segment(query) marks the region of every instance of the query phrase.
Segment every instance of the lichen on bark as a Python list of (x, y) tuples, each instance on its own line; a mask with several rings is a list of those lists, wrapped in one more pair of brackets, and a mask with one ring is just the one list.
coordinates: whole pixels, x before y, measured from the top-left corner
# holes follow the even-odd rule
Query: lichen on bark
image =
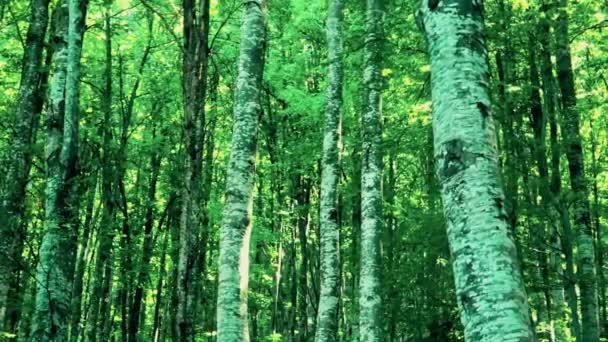
[(467, 0), (442, 0), (432, 11), (424, 0), (421, 7), (423, 23), (429, 46), (433, 107), (433, 121), (434, 143), (437, 176), (440, 183), (456, 286), (457, 299), (467, 341), (485, 342), (500, 341), (531, 341), (533, 337), (526, 294), (517, 260), (517, 252), (510, 230), (503, 204), (505, 200), (498, 169), (498, 155), (488, 87), (489, 75), (485, 45), (482, 32), (483, 26), (481, 2)]

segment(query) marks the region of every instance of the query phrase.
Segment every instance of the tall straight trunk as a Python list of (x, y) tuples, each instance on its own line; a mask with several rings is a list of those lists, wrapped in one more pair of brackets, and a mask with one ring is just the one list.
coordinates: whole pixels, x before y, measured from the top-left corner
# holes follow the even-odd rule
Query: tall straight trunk
[(110, 294), (109, 279), (112, 273), (112, 261), (115, 217), (116, 205), (113, 192), (114, 169), (112, 159), (112, 93), (112, 32), (111, 25), (110, 4), (106, 2), (106, 8), (104, 17), (105, 47), (105, 62), (102, 110), (104, 115), (102, 133), (103, 138), (101, 160), (102, 169), (101, 200), (103, 206), (97, 238), (97, 250), (94, 268), (94, 279), (90, 288), (85, 341), (96, 341), (98, 335), (103, 327), (100, 323), (101, 318), (106, 316), (106, 309)]
[(604, 247), (601, 220), (600, 198), (598, 182), (598, 178), (600, 170), (598, 164), (597, 153), (598, 143), (596, 133), (594, 131), (593, 123), (590, 123), (591, 133), (591, 149), (592, 171), (593, 183), (592, 187), (594, 204), (593, 205), (593, 218), (594, 216), (593, 225), (596, 236), (595, 238), (597, 258), (598, 278), (598, 291), (600, 319), (600, 336), (604, 337), (608, 332), (606, 330), (608, 327), (608, 314), (606, 304), (606, 281), (603, 268), (604, 262)]
[(238, 74), (236, 83), (233, 133), (230, 158), (227, 170), (225, 198), (220, 238), (219, 273), (217, 307), (217, 342), (232, 342), (249, 341), (247, 310), (247, 300), (249, 268), (249, 247), (251, 232), (251, 219), (257, 138), (258, 117), (260, 109), (259, 97), (264, 65), (266, 6), (266, 0), (258, 0), (245, 2), (242, 23)]
[(531, 326), (528, 302), (517, 259), (517, 253), (504, 207), (505, 199), (499, 178), (497, 145), (489, 95), (489, 74), (486, 49), (483, 37), (483, 10), (480, 3), (469, 0), (443, 0), (438, 7), (436, 2), (424, 0), (421, 7), (422, 21), (429, 45), (433, 107), (434, 149), (437, 177), (440, 182), (455, 281), (457, 298), (466, 340), (480, 342), (503, 341), (532, 341), (534, 335)]
[(395, 159), (394, 154), (392, 151), (389, 156), (387, 181), (387, 185), (384, 189), (385, 203), (386, 203), (385, 216), (386, 223), (385, 230), (385, 241), (383, 242), (386, 253), (385, 259), (387, 264), (385, 268), (388, 274), (385, 277), (387, 285), (386, 292), (386, 301), (388, 304), (386, 311), (389, 317), (387, 326), (388, 337), (388, 341), (392, 342), (397, 341), (398, 337), (397, 325), (399, 320), (399, 290), (397, 285), (398, 277), (392, 271), (398, 266), (395, 249), (397, 243), (396, 228), (396, 221), (394, 212), (395, 200), (396, 177), (395, 172)]
[(74, 279), (72, 287), (71, 310), (70, 324), (69, 341), (73, 342), (77, 342), (80, 334), (80, 321), (82, 310), (82, 301), (84, 285), (84, 275), (86, 267), (86, 255), (89, 248), (89, 241), (91, 238), (91, 233), (94, 222), (94, 216), (95, 196), (97, 191), (98, 175), (98, 171), (94, 171), (93, 175), (90, 176), (88, 188), (87, 202), (85, 212), (85, 219), (82, 234), (80, 234), (75, 266), (74, 273)]
[(12, 310), (8, 306), (17, 306), (21, 303), (12, 301), (8, 296), (12, 276), (18, 269), (21, 262), (21, 251), (25, 237), (23, 217), (28, 179), (31, 166), (33, 140), (43, 103), (44, 91), (41, 86), (44, 73), (42, 63), (45, 36), (48, 24), (48, 10), (49, 0), (31, 0), (30, 24), (27, 33), (26, 45), (24, 51), (17, 107), (11, 139), (11, 150), (10, 157), (7, 163), (4, 186), (0, 200), (0, 329), (4, 326), (7, 310)]
[[(150, 166), (151, 174), (148, 189), (145, 214), (144, 231), (141, 259), (138, 265), (139, 269), (135, 283), (136, 287), (133, 300), (132, 306), (129, 313), (129, 341), (137, 341), (140, 328), (141, 316), (143, 303), (145, 296), (145, 292), (148, 275), (151, 273), (150, 264), (153, 252), (153, 246), (152, 231), (154, 223), (154, 217), (156, 197), (157, 185), (162, 157), (158, 151), (153, 151), (150, 160)], [(153, 121), (152, 134), (152, 139), (156, 140), (156, 125)], [(152, 110), (158, 110), (157, 107)]]
[(71, 294), (79, 219), (78, 212), (79, 208), (78, 161), (80, 57), (81, 57), (87, 2), (86, 0), (65, 0), (58, 11), (58, 37), (62, 40), (55, 56), (55, 63), (59, 71), (55, 74), (49, 99), (51, 103), (49, 112), (47, 138), (45, 154), (47, 159), (47, 180), (45, 198), (45, 224), (36, 273), (37, 285), (36, 300), (31, 340), (50, 341), (63, 341), (67, 339), (69, 326)]
[(366, 17), (366, 29), (364, 63), (364, 105), (361, 119), (363, 132), (362, 137), (361, 205), (362, 211), (361, 238), (361, 266), (359, 304), (359, 328), (362, 341), (382, 341), (383, 318), (381, 273), (382, 271), (380, 242), (382, 234), (382, 177), (383, 161), (382, 152), (381, 101), (382, 78), (381, 74), (383, 30), (384, 13), (382, 0), (367, 0)]
[[(299, 241), (301, 258), (297, 282), (299, 287), (297, 295), (298, 297), (297, 301), (299, 317), (298, 328), (299, 342), (306, 342), (309, 340), (308, 315), (308, 285), (309, 257), (308, 238), (310, 202), (310, 182), (302, 181), (300, 176), (298, 187), (297, 206), (296, 211), (298, 216), (297, 219), (298, 237)], [(295, 253), (295, 245), (294, 250)]]
[[(550, 144), (551, 148), (550, 161), (551, 170), (550, 187), (553, 205), (559, 214), (554, 226), (562, 226), (561, 240), (558, 227), (554, 227), (551, 236), (552, 246), (560, 247), (553, 252), (552, 272), (559, 278), (552, 284), (555, 311), (563, 310), (564, 291), (566, 296), (570, 313), (569, 328), (573, 336), (580, 341), (580, 325), (578, 311), (578, 304), (575, 286), (572, 235), (569, 213), (562, 200), (561, 189), (561, 169), (560, 164), (561, 150), (558, 138), (558, 121), (556, 117), (557, 103), (557, 93), (555, 79), (553, 73), (553, 63), (551, 58), (550, 37), (550, 14), (547, 2), (543, 2), (541, 6), (544, 15), (541, 18), (538, 31), (540, 50), (542, 88), (544, 96), (544, 109), (547, 113), (550, 130)], [(562, 270), (561, 254), (559, 249), (564, 253), (566, 266), (565, 275)]]
[(158, 273), (158, 278), (156, 288), (156, 300), (154, 308), (153, 324), (152, 331), (152, 340), (155, 342), (159, 341), (162, 327), (161, 326), (161, 309), (164, 297), (163, 296), (163, 282), (166, 275), (165, 262), (166, 264), (166, 252), (169, 233), (165, 231), (162, 245)]
[[(547, 118), (543, 109), (540, 92), (541, 88), (537, 63), (537, 45), (530, 35), (528, 52), (529, 56), (530, 98), (531, 116), (531, 123), (534, 135), (534, 151), (539, 177), (539, 193), (542, 199), (538, 205), (539, 213), (545, 213), (546, 222), (551, 226), (555, 224), (552, 206), (553, 197), (550, 188), (546, 149), (546, 134)], [(550, 258), (552, 257), (551, 244), (546, 245), (547, 233), (547, 226), (541, 221), (535, 233), (537, 244), (534, 248), (537, 252), (539, 271), (541, 282), (540, 286), (547, 307), (549, 320), (547, 324), (549, 342), (567, 340), (567, 335), (562, 324), (555, 324), (555, 321), (562, 322), (566, 319), (563, 305), (553, 304), (556, 300), (563, 304), (563, 297), (552, 291), (551, 266)], [(559, 298), (554, 298), (555, 294)]]
[(198, 240), (200, 219), (199, 211), (201, 170), (202, 166), (202, 147), (204, 123), (204, 107), (207, 83), (209, 12), (210, 0), (185, 0), (183, 4), (184, 16), (184, 39), (183, 70), (185, 161), (182, 197), (182, 210), (180, 222), (179, 257), (177, 264), (177, 310), (175, 320), (175, 330), (180, 341), (193, 341), (195, 336), (194, 327), (194, 318), (196, 303), (196, 295), (195, 290), (197, 281), (196, 262), (198, 258), (198, 253), (195, 245)]
[(599, 326), (596, 269), (591, 217), (588, 195), (587, 180), (585, 175), (583, 153), (580, 131), (580, 114), (576, 106), (576, 94), (570, 49), (568, 25), (567, 0), (559, 0), (558, 16), (555, 23), (556, 49), (556, 63), (559, 87), (561, 92), (562, 106), (562, 128), (563, 142), (568, 163), (573, 201), (574, 222), (576, 235), (577, 253), (577, 279), (579, 284), (582, 319), (582, 342), (599, 341)]
[(343, 10), (344, 4), (342, 0), (330, 0), (328, 14), (326, 32), (328, 44), (328, 60), (329, 64), (328, 77), (327, 102), (324, 119), (324, 130), (320, 204), (321, 276), (320, 292), (315, 341), (337, 341), (338, 335), (338, 308), (340, 279), (339, 256), (338, 195), (339, 171), (339, 147), (341, 132), (341, 114), (343, 102), (343, 91), (342, 32)]

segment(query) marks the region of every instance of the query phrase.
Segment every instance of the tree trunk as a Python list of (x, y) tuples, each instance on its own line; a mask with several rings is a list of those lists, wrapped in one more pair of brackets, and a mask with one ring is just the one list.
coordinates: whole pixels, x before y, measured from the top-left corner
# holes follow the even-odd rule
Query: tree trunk
[(236, 83), (232, 147), (226, 179), (226, 189), (222, 224), (220, 235), (219, 277), (217, 307), (217, 342), (249, 342), (247, 311), (247, 300), (249, 265), (249, 245), (251, 233), (251, 218), (257, 138), (257, 127), (260, 108), (259, 98), (264, 62), (266, 6), (265, 0), (244, 2), (244, 12), (242, 22), (238, 77)]
[(19, 301), (15, 302), (8, 297), (11, 279), (15, 273), (19, 270), (21, 262), (21, 250), (25, 236), (23, 218), (23, 213), (25, 208), (26, 188), (31, 165), (33, 140), (43, 103), (44, 93), (42, 81), (44, 73), (42, 63), (45, 36), (48, 24), (48, 10), (49, 0), (32, 0), (31, 6), (30, 23), (27, 33), (27, 39), (24, 51), (18, 102), (15, 116), (13, 133), (10, 140), (12, 144), (10, 158), (7, 162), (4, 186), (0, 200), (0, 328), (4, 326), (7, 312), (20, 305)]
[(381, 258), (380, 242), (382, 234), (382, 176), (383, 160), (381, 148), (382, 142), (381, 113), (381, 91), (382, 87), (381, 66), (382, 43), (384, 39), (383, 26), (384, 14), (382, 0), (367, 0), (365, 49), (364, 58), (364, 107), (361, 119), (363, 132), (362, 141), (362, 148), (363, 152), (361, 178), (362, 219), (361, 230), (361, 267), (359, 304), (360, 308), (359, 325), (361, 341), (382, 341), (383, 324), (382, 319), (383, 309), (382, 305)]
[(112, 41), (111, 18), (107, 4), (104, 21), (105, 41), (105, 62), (102, 110), (104, 115), (102, 132), (103, 140), (101, 159), (102, 169), (101, 200), (103, 207), (97, 240), (97, 250), (94, 268), (94, 279), (90, 289), (85, 341), (92, 342), (97, 340), (100, 326), (100, 318), (105, 317), (107, 304), (110, 300), (109, 278), (112, 272), (112, 245), (115, 233), (114, 229), (116, 205), (113, 190), (114, 169), (112, 159), (112, 93)]
[(575, 224), (577, 251), (577, 279), (579, 284), (582, 318), (582, 342), (599, 341), (599, 326), (596, 270), (591, 218), (587, 184), (584, 168), (583, 152), (580, 131), (580, 114), (576, 106), (576, 96), (569, 41), (567, 5), (567, 0), (559, 0), (558, 16), (555, 24), (556, 46), (556, 63), (559, 87), (561, 92), (562, 106), (562, 133), (568, 162), (570, 178), (570, 184), (573, 196), (574, 226)]
[(58, 11), (58, 30), (55, 41), (58, 45), (55, 56), (56, 70), (51, 90), (46, 149), (47, 167), (47, 179), (45, 199), (45, 224), (36, 274), (37, 284), (37, 291), (32, 333), (32, 340), (49, 341), (65, 341), (68, 337), (71, 295), (79, 218), (78, 214), (79, 206), (78, 165), (80, 61), (85, 24), (87, 0), (65, 0)]
[[(480, 3), (468, 0), (444, 0), (438, 8), (435, 1), (423, 1), (421, 9), (424, 29), (427, 37), (431, 59), (431, 77), (433, 104), (434, 143), (437, 173), (442, 193), (459, 307), (466, 340), (482, 342), (501, 341), (531, 341), (533, 337), (527, 299), (517, 259), (517, 253), (504, 206), (505, 198), (499, 179), (498, 154), (489, 96), (489, 74), (486, 49), (483, 37), (483, 11)], [(500, 304), (500, 311), (494, 308)]]
[(184, 45), (183, 68), (185, 160), (183, 189), (182, 190), (182, 211), (180, 220), (179, 257), (177, 264), (177, 311), (175, 319), (176, 329), (179, 341), (193, 341), (195, 336), (194, 327), (194, 318), (196, 303), (196, 295), (195, 290), (197, 282), (196, 262), (199, 255), (195, 246), (198, 241), (200, 226), (199, 208), (200, 194), (199, 188), (201, 179), (203, 131), (205, 122), (204, 106), (206, 93), (209, 19), (210, 0), (185, 0), (183, 4), (184, 18)]
[(84, 275), (86, 267), (86, 253), (89, 247), (89, 241), (91, 238), (91, 233), (94, 222), (94, 216), (95, 196), (97, 191), (98, 171), (93, 171), (94, 173), (89, 180), (86, 210), (85, 216), (85, 220), (82, 233), (79, 239), (79, 243), (74, 272), (74, 280), (72, 288), (70, 327), (69, 341), (73, 342), (77, 342), (80, 335), (80, 321), (82, 309), (82, 302)]
[(337, 341), (338, 335), (338, 309), (340, 278), (339, 255), (338, 197), (339, 169), (339, 146), (341, 134), (341, 121), (343, 82), (342, 49), (342, 32), (343, 10), (344, 5), (342, 0), (330, 0), (326, 32), (328, 44), (328, 59), (329, 63), (328, 78), (327, 101), (324, 120), (323, 157), (322, 166), (320, 204), (321, 270), (321, 280), (315, 341)]

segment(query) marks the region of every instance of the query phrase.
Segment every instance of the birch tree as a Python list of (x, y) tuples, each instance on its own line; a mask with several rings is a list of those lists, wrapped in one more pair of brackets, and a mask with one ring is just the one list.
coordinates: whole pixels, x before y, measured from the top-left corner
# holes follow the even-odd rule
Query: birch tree
[(217, 342), (232, 342), (249, 341), (247, 310), (247, 301), (249, 266), (249, 246), (251, 234), (251, 225), (253, 190), (254, 183), (258, 117), (260, 109), (259, 96), (264, 65), (265, 41), (266, 0), (248, 0), (243, 2), (243, 15), (241, 29), (240, 54), (238, 60), (238, 73), (235, 92), (233, 132), (230, 157), (227, 169), (223, 220), (220, 232), (219, 276), (217, 306)]
[(495, 131), (489, 95), (489, 74), (486, 48), (483, 36), (483, 11), (481, 2), (469, 0), (456, 0), (430, 1), (424, 0), (420, 8), (421, 22), (428, 41), (431, 64), (431, 78), (433, 109), (434, 149), (437, 176), (440, 183), (456, 287), (457, 298), (466, 340), (479, 342), (502, 341), (533, 341), (533, 332), (530, 325), (529, 307), (517, 259), (517, 252), (513, 238), (510, 234), (503, 190), (499, 180), (498, 159)]
[(381, 70), (383, 30), (383, 22), (384, 16), (382, 0), (367, 0), (366, 19), (366, 30), (364, 60), (364, 104), (361, 122), (363, 133), (362, 146), (363, 154), (361, 178), (361, 205), (362, 213), (361, 236), (361, 267), (359, 304), (360, 310), (359, 325), (361, 341), (382, 341), (382, 332), (383, 326), (381, 318), (383, 310), (381, 300), (382, 295), (381, 272), (381, 257), (380, 242), (382, 234), (382, 168), (383, 160), (381, 148), (382, 140), (381, 115), (381, 93), (382, 83)]
[(320, 212), (321, 264), (321, 283), (315, 341), (337, 341), (338, 309), (340, 278), (338, 209), (339, 147), (341, 131), (340, 123), (341, 123), (343, 71), (342, 58), (342, 42), (343, 0), (330, 0), (326, 31), (328, 46), (328, 58), (329, 62), (328, 77), (327, 102), (325, 109), (321, 185)]
[(37, 281), (36, 301), (32, 333), (32, 341), (66, 341), (68, 334), (73, 273), (76, 248), (78, 221), (78, 164), (79, 104), (80, 62), (87, 2), (86, 0), (65, 0), (59, 9), (58, 48), (55, 56), (56, 70), (52, 85), (50, 98), (51, 108), (47, 122), (47, 140), (46, 144), (47, 180), (45, 199), (45, 224), (36, 275)]

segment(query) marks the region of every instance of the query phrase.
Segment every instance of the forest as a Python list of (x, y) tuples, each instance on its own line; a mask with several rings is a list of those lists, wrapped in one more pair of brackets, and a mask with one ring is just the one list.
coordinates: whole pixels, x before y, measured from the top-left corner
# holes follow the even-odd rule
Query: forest
[(0, 0), (0, 341), (136, 341), (459, 342), (608, 342), (608, 0), (155, 0)]

